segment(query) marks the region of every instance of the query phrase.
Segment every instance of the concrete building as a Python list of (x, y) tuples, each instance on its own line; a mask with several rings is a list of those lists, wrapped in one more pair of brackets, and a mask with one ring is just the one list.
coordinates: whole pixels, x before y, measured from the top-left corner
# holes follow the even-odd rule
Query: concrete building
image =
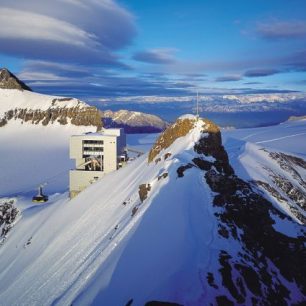
[(94, 133), (89, 133), (82, 135), (71, 136), (70, 141), (70, 158), (75, 160), (75, 169), (70, 171), (70, 197), (72, 198), (104, 175), (115, 170), (116, 170), (122, 166), (126, 160), (126, 154), (125, 150), (126, 146), (126, 138), (123, 128), (118, 129), (102, 129), (101, 131)]

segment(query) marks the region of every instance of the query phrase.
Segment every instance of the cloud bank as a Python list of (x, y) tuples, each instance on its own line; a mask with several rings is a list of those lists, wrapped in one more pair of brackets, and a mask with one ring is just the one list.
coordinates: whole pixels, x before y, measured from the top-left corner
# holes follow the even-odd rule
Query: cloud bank
[(20, 0), (11, 1), (2, 0), (0, 11), (0, 51), (9, 55), (31, 59), (35, 59), (72, 62), (86, 64), (94, 63), (98, 64), (124, 66), (114, 52), (130, 43), (136, 34), (136, 29), (133, 16), (127, 11), (111, 0), (90, 0), (84, 1), (72, 0), (58, 0), (48, 1), (30, 0), (26, 1)]

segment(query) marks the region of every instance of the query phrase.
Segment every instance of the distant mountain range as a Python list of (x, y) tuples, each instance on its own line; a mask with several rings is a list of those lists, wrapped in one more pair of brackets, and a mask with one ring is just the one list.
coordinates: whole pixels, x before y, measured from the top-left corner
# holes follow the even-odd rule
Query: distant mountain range
[(124, 128), (126, 133), (155, 133), (163, 131), (167, 127), (167, 123), (157, 116), (140, 112), (131, 111), (125, 110), (121, 110), (113, 112), (113, 111), (108, 110), (106, 111), (100, 111), (104, 127), (108, 128), (109, 127), (120, 127)]
[(16, 120), (21, 123), (25, 122), (35, 124), (47, 125), (56, 123), (62, 125), (72, 124), (78, 126), (94, 126), (99, 130), (102, 126), (107, 127), (123, 127), (126, 133), (154, 133), (163, 131), (167, 125), (162, 119), (156, 116), (139, 112), (121, 110), (116, 112), (108, 111), (100, 111), (95, 107), (74, 98), (60, 97), (44, 95), (32, 92), (30, 88), (4, 67), (0, 72), (0, 127), (4, 126), (12, 120)]

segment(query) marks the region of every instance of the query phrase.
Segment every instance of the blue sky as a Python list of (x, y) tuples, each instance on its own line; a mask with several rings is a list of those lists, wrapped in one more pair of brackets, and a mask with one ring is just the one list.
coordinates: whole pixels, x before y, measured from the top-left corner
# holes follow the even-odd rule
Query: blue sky
[(44, 1), (34, 0), (2, 0), (0, 8), (0, 65), (8, 68), (35, 90), (51, 94), (68, 95), (89, 99), (104, 97), (137, 96), (181, 96), (194, 94), (196, 90), (204, 94), (222, 93), (220, 94), (296, 91), (305, 91), (306, 79), (306, 0), (256, 0), (252, 1), (232, 0), (215, 1), (197, 0), (86, 0), (48, 0)]

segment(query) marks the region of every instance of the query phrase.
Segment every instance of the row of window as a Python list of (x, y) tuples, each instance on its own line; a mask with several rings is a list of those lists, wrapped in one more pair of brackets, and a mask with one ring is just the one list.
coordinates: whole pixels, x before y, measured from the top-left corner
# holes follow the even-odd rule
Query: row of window
[(99, 144), (103, 145), (104, 143), (104, 141), (102, 140), (83, 140), (83, 144)]
[(88, 151), (103, 152), (104, 151), (103, 147), (83, 147), (83, 151)]

